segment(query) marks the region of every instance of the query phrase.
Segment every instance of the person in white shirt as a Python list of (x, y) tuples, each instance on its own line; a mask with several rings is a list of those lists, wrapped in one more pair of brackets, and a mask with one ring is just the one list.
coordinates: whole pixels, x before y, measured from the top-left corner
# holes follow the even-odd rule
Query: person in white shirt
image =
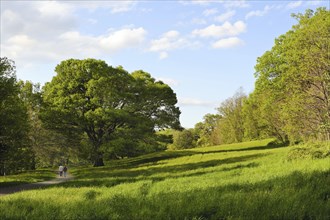
[(61, 165), (59, 167), (59, 172), (60, 178), (62, 176), (64, 167)]

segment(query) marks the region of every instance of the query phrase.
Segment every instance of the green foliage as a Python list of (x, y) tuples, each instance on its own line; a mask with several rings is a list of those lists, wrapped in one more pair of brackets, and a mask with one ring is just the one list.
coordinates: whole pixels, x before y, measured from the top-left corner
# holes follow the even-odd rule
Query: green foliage
[(20, 219), (24, 218), (33, 219), (94, 219), (327, 219), (329, 212), (330, 179), (329, 158), (315, 160), (308, 158), (290, 161), (286, 157), (292, 147), (272, 147), (267, 144), (272, 140), (263, 140), (243, 143), (191, 149), (180, 151), (172, 151), (155, 153), (134, 158), (112, 161), (109, 166), (94, 168), (82, 168), (72, 170), (75, 179), (60, 186), (56, 186), (46, 189), (29, 191), (7, 196), (0, 198), (0, 219)]
[(194, 134), (194, 133), (193, 129), (185, 129), (181, 131), (176, 131), (173, 135), (173, 143), (170, 147), (170, 149), (187, 149), (192, 148), (196, 146), (196, 137)]
[(47, 129), (45, 127), (40, 119), (40, 112), (43, 105), (41, 90), (39, 84), (34, 84), (29, 81), (24, 82), (19, 80), (18, 84), (20, 89), (19, 95), (21, 99), (26, 107), (28, 111), (30, 129), (29, 134), (29, 139), (30, 139), (34, 156), (33, 157), (33, 161), (36, 167), (51, 167), (56, 166), (61, 163), (63, 164), (68, 162), (69, 157), (71, 162), (77, 162), (77, 149), (71, 146), (77, 146), (78, 144), (75, 140), (69, 139), (61, 133)]
[(6, 58), (0, 58), (0, 131), (0, 175), (3, 175), (17, 172), (23, 170), (34, 168), (33, 161), (33, 154), (31, 150), (28, 134), (30, 127), (29, 128), (27, 109), (19, 95), (19, 87), (16, 81), (15, 68), (14, 62)]
[(256, 67), (257, 75), (255, 94), (261, 110), (260, 115), (261, 119), (268, 129), (270, 134), (276, 135), (280, 140), (285, 141), (289, 138), (293, 142), (303, 139), (314, 138), (329, 140), (330, 134), (327, 126), (330, 119), (330, 91), (329, 87), (330, 83), (329, 79), (330, 57), (329, 47), (330, 23), (330, 16), (329, 11), (324, 8), (320, 8), (315, 12), (307, 10), (305, 14), (298, 14), (293, 16), (298, 20), (298, 24), (285, 34), (276, 39), (273, 48), (258, 59)]
[(293, 26), (291, 30), (275, 39), (275, 44), (272, 48), (257, 59), (255, 90), (247, 97), (240, 91), (223, 102), (218, 109), (219, 119), (211, 135), (202, 135), (204, 123), (198, 123), (195, 128), (200, 138), (199, 142), (206, 145), (211, 142), (211, 138), (217, 141), (212, 143), (231, 143), (270, 137), (275, 137), (284, 144), (312, 140), (330, 140), (330, 75), (329, 71), (330, 67), (329, 37), (330, 33), (330, 12), (324, 8), (320, 8), (315, 12), (308, 10), (303, 14), (292, 15), (298, 20), (298, 24)]
[(216, 145), (221, 143), (218, 137), (218, 135), (217, 130), (219, 121), (221, 118), (221, 116), (217, 114), (206, 114), (203, 118), (203, 122), (198, 123), (195, 125), (194, 132), (198, 135), (197, 146), (201, 146), (202, 147)]
[(309, 142), (301, 146), (295, 147), (289, 151), (288, 156), (288, 160), (294, 160), (306, 158), (318, 159), (323, 158), (330, 157), (330, 142), (320, 142), (312, 143), (314, 142)]
[(243, 104), (246, 98), (246, 96), (241, 89), (235, 93), (233, 97), (229, 98), (223, 101), (218, 109), (219, 114), (221, 117), (218, 124), (219, 128), (219, 134), (221, 143), (227, 143), (242, 142), (244, 137), (243, 120), (242, 112)]
[(130, 74), (121, 67), (115, 68), (107, 65), (104, 61), (91, 59), (81, 60), (70, 59), (62, 62), (56, 68), (57, 75), (44, 88), (44, 95), (45, 107), (43, 111), (43, 120), (49, 128), (61, 132), (70, 139), (80, 140), (91, 146), (83, 149), (89, 149), (88, 156), (95, 166), (102, 166), (104, 154), (108, 153), (113, 156), (117, 154), (121, 157), (138, 155), (143, 148), (150, 152), (149, 148), (158, 142), (155, 133), (155, 129), (159, 129), (179, 126), (179, 119), (180, 111), (175, 105), (177, 101), (175, 93), (169, 86), (152, 78), (147, 72), (137, 71)]

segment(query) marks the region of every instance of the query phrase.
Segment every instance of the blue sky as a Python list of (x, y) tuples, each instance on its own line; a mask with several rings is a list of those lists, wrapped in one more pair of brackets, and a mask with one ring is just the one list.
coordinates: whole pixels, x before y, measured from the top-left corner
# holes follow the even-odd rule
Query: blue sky
[(329, 8), (329, 0), (319, 1), (202, 1), (85, 1), (1, 1), (1, 57), (6, 56), (16, 62), (17, 78), (43, 84), (53, 79), (55, 66), (63, 60), (71, 58), (83, 59), (88, 57), (105, 60), (111, 66), (123, 66), (127, 71), (142, 70), (150, 73), (153, 77), (170, 85), (177, 95), (179, 105), (181, 112), (181, 125), (189, 129), (202, 120), (206, 113), (215, 113), (221, 102), (233, 95), (241, 86), (248, 95), (254, 89), (254, 68), (257, 58), (273, 46), (275, 38), (287, 32), (297, 21), (291, 17), (291, 13), (304, 13), (307, 8), (314, 9), (321, 6)]

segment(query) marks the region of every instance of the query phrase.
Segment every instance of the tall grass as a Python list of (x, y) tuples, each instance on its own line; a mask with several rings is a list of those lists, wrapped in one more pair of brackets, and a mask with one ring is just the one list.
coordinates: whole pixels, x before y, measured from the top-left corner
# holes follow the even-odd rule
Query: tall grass
[(219, 146), (181, 151), (156, 153), (140, 157), (116, 161), (105, 167), (77, 169), (70, 171), (75, 175), (75, 180), (62, 185), (40, 190), (27, 191), (0, 198), (0, 219), (330, 219), (330, 161), (329, 157), (318, 159), (309, 158), (287, 159), (292, 147), (274, 147), (266, 145), (270, 140), (245, 143)]

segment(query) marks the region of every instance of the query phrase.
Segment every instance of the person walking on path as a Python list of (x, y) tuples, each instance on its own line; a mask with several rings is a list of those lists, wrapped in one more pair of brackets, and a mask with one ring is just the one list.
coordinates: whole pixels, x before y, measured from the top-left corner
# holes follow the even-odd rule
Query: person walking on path
[(64, 167), (61, 165), (59, 167), (59, 176), (62, 177)]
[(64, 166), (63, 169), (63, 174), (65, 178), (67, 175), (67, 170), (68, 170), (67, 166)]

